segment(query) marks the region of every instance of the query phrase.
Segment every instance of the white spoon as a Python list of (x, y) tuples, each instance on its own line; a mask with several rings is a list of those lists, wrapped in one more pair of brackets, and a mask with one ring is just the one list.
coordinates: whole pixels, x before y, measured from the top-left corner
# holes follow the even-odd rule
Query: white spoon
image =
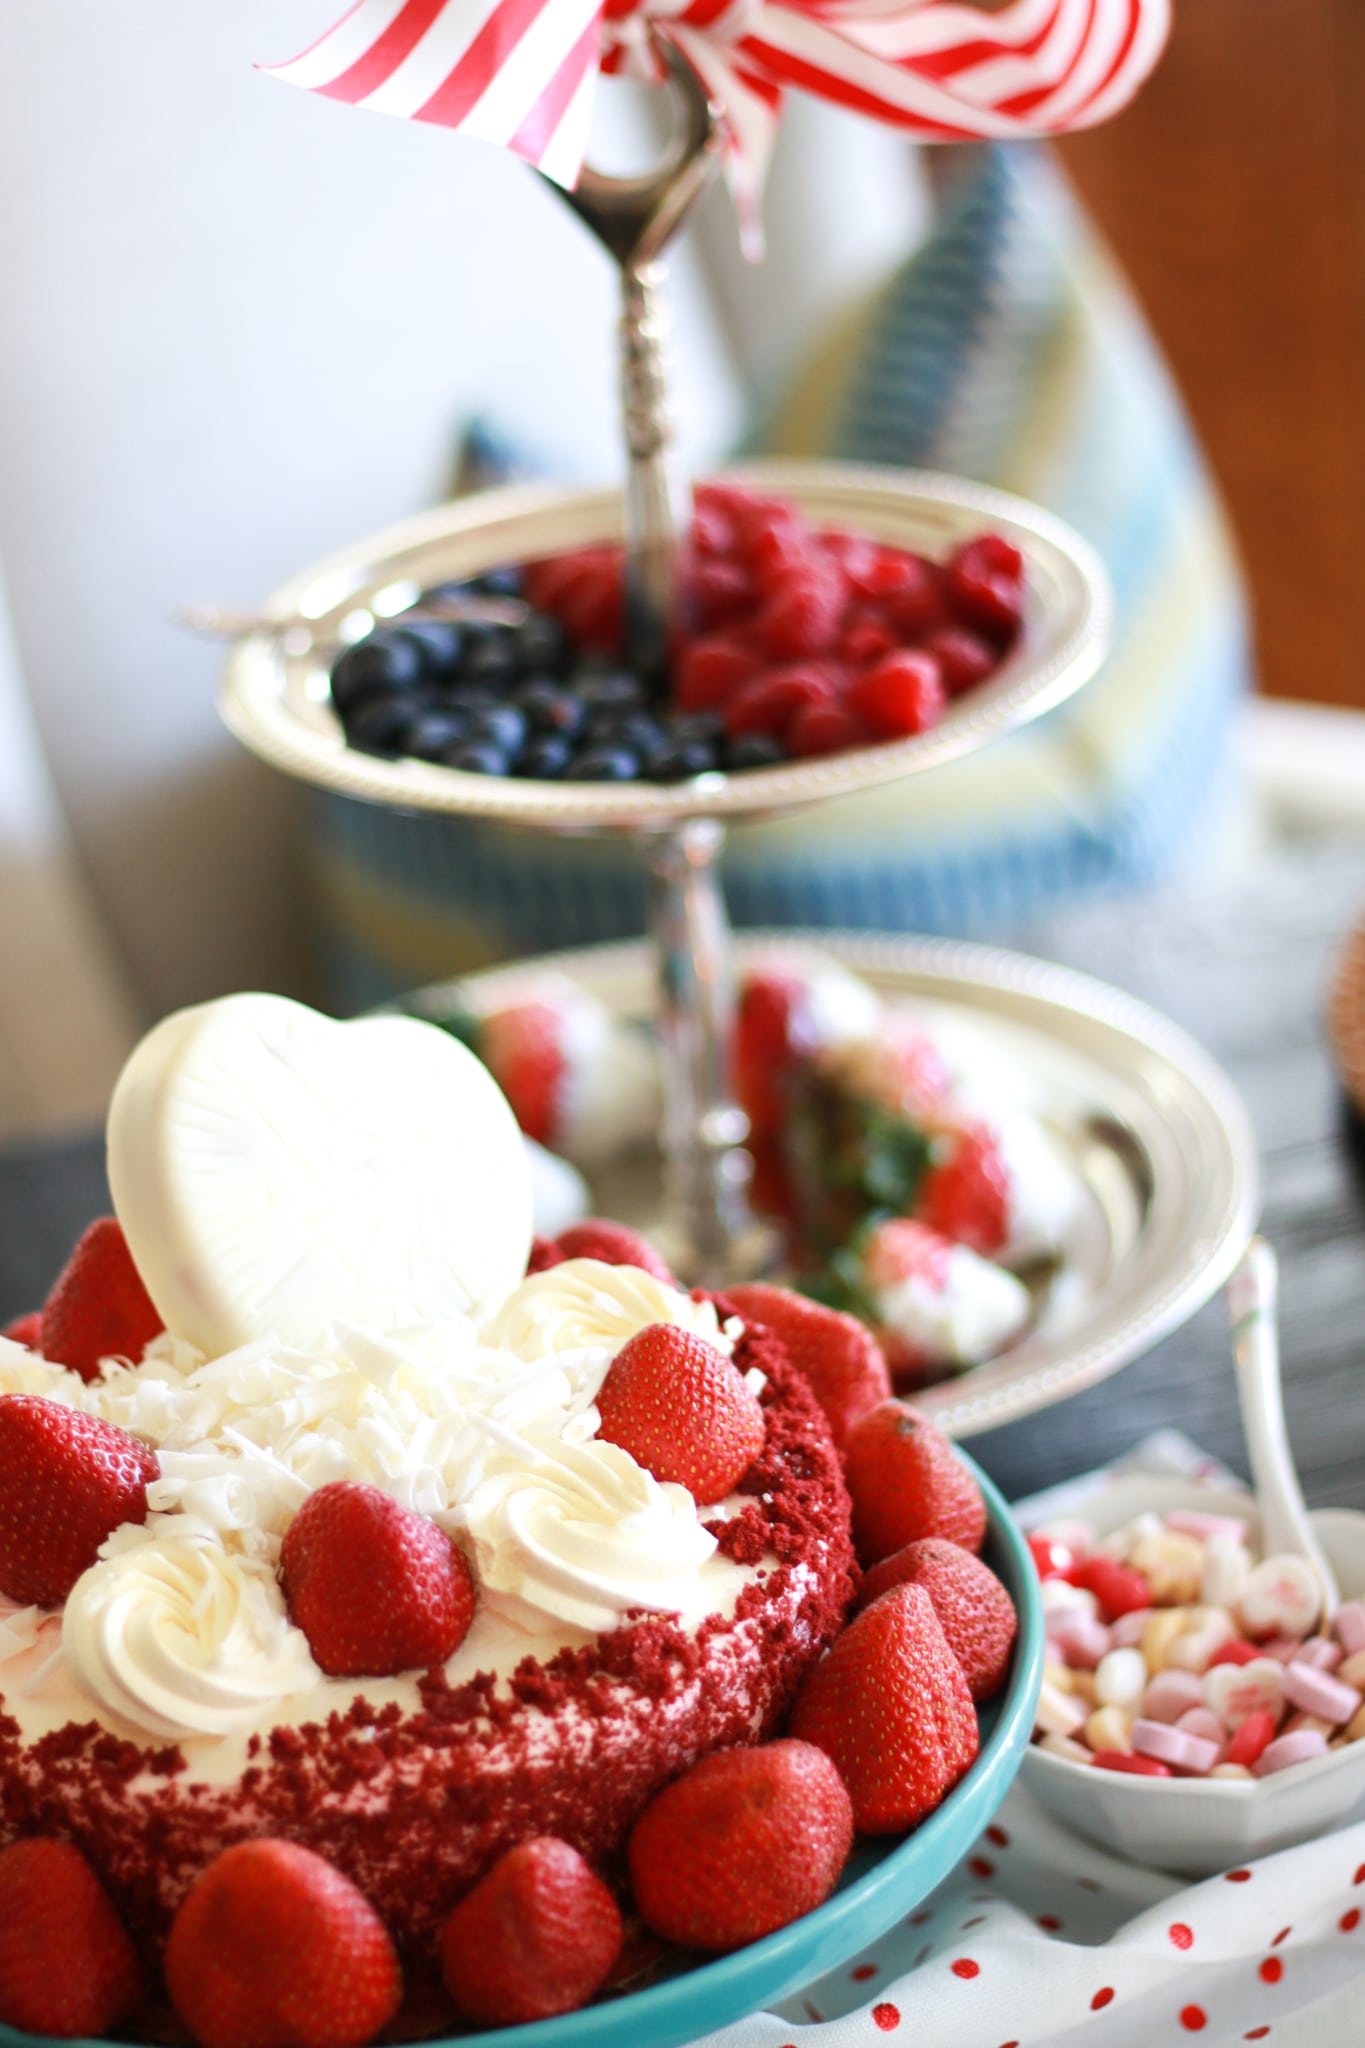
[(1290, 1451), (1284, 1414), (1277, 1325), (1278, 1264), (1273, 1248), (1261, 1238), (1253, 1237), (1227, 1285), (1227, 1303), (1232, 1332), (1240, 1408), (1252, 1479), (1260, 1513), (1263, 1555), (1298, 1553), (1312, 1565), (1322, 1586), (1324, 1622), (1332, 1620), (1340, 1600), (1336, 1580), (1309, 1519)]

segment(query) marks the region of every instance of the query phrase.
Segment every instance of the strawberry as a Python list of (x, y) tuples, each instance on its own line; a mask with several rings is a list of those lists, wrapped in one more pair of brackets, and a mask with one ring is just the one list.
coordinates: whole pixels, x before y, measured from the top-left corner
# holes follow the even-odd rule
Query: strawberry
[(915, 1207), (918, 1220), (952, 1241), (962, 1243), (986, 1258), (999, 1252), (1009, 1237), (1010, 1180), (996, 1140), (989, 1128), (979, 1124), (963, 1127), (949, 1142), (948, 1152), (925, 1173)]
[(899, 1832), (916, 1824), (939, 1804), (975, 1761), (980, 1740), (968, 1684), (946, 1640), (928, 1593), (918, 1584), (898, 1585), (857, 1616), (806, 1678), (791, 1717), (791, 1734), (827, 1751), (849, 1791), (857, 1830), (871, 1834)]
[(746, 1321), (764, 1325), (781, 1339), (792, 1363), (807, 1379), (830, 1424), (836, 1446), (843, 1448), (853, 1424), (892, 1393), (887, 1368), (877, 1343), (865, 1326), (854, 1318), (782, 1288), (752, 1282), (726, 1289), (726, 1299)]
[(821, 1747), (791, 1739), (710, 1754), (657, 1795), (636, 1823), (627, 1848), (636, 1906), (647, 1925), (668, 1940), (711, 1952), (729, 1951), (759, 1939), (818, 1907), (833, 1889), (851, 1848), (855, 1815), (840, 1774)]
[(0, 1333), (8, 1340), (31, 1350), (38, 1351), (41, 1346), (42, 1311), (31, 1311), (14, 1319)]
[(980, 1550), (986, 1531), (986, 1509), (980, 1490), (944, 1435), (907, 1403), (890, 1399), (871, 1411), (854, 1426), (847, 1444), (846, 1478), (853, 1503), (853, 1529), (860, 1560), (869, 1567), (909, 1543), (924, 1537), (942, 1537), (976, 1553)]
[(516, 2026), (572, 2011), (586, 2004), (609, 1976), (624, 1938), (621, 1916), (612, 1894), (575, 1848), (552, 1836), (530, 1837), (505, 1853), (451, 1912), (440, 1937), (440, 1959), (444, 1981), (462, 2017), (480, 2026)]
[(737, 1097), (749, 1120), (751, 1136), (759, 1139), (777, 1134), (785, 1122), (787, 1085), (792, 1069), (813, 1049), (815, 1034), (806, 985), (798, 976), (757, 968), (745, 976), (735, 1018), (734, 1079)]
[(98, 1377), (101, 1359), (120, 1356), (136, 1362), (165, 1325), (135, 1268), (120, 1225), (113, 1216), (96, 1220), (85, 1230), (41, 1311), (40, 1350), (49, 1361), (63, 1365), (88, 1382)]
[(489, 1015), (484, 1022), (479, 1053), (508, 1100), (522, 1131), (542, 1144), (551, 1144), (557, 1131), (568, 1065), (563, 1047), (564, 1019), (552, 1004), (532, 1000)]
[(115, 1425), (40, 1396), (0, 1396), (0, 1591), (21, 1605), (60, 1608), (79, 1577), (96, 1562), (100, 1546), (118, 1526), (147, 1520), (147, 1485), (160, 1475), (156, 1454)]
[(351, 1881), (318, 1854), (286, 1841), (263, 1837), (228, 1847), (199, 1877), (183, 1901), (172, 1926), (165, 1952), (166, 1981), (175, 2009), (202, 2048), (361, 2048), (394, 2018), (402, 1996), (402, 1975), (394, 1947), (378, 1914)]
[(384, 1676), (442, 1665), (462, 1643), (473, 1617), (477, 1597), (469, 1567), (461, 1551), (433, 1521), (402, 1506), (374, 1486), (340, 1480), (321, 1487), (306, 1499), (284, 1536), (280, 1559), (280, 1575), (290, 1617), (304, 1631), (317, 1664), (331, 1677)]
[(855, 677), (847, 690), (847, 706), (880, 740), (917, 735), (937, 723), (945, 707), (945, 696), (937, 665), (931, 656), (909, 649), (887, 655)]
[(593, 1259), (605, 1264), (634, 1267), (643, 1270), (662, 1282), (676, 1287), (678, 1283), (666, 1263), (652, 1245), (638, 1233), (609, 1219), (587, 1218), (563, 1230), (554, 1242), (557, 1257), (547, 1262), (552, 1264), (569, 1259)]
[(19, 1840), (0, 1851), (0, 2021), (23, 2032), (49, 2036), (100, 2036), (121, 2025), (140, 2003), (144, 1987), (142, 1967), (132, 1943), (94, 1871), (78, 1849), (66, 1842), (31, 1838)]
[(761, 1406), (729, 1359), (701, 1338), (670, 1324), (653, 1324), (635, 1333), (615, 1356), (597, 1398), (600, 1439), (621, 1446), (658, 1480), (683, 1484), (701, 1506), (723, 1499), (744, 1475), (764, 1445), (767, 1427)]
[(861, 1271), (866, 1287), (878, 1293), (909, 1280), (917, 1280), (935, 1293), (942, 1293), (948, 1282), (948, 1263), (954, 1249), (950, 1241), (921, 1223), (906, 1219), (892, 1219), (874, 1227), (862, 1245)]
[(974, 1703), (992, 1699), (1004, 1683), (1017, 1630), (1017, 1618), (1009, 1595), (993, 1571), (961, 1546), (936, 1537), (913, 1541), (868, 1571), (859, 1589), (856, 1606), (860, 1611), (900, 1583), (918, 1584), (929, 1596), (949, 1647), (960, 1664)]

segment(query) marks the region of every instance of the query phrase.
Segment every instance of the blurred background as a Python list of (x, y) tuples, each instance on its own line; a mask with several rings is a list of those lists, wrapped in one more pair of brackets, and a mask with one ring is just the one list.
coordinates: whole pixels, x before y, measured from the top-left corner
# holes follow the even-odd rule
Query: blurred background
[[(309, 561), (446, 493), (472, 422), (522, 466), (576, 482), (616, 475), (613, 272), (561, 203), (525, 168), (481, 145), (298, 94), (252, 70), (299, 50), (334, 18), (326, 0), (239, 0), (231, 9), (73, 0), (9, 0), (0, 17), (7, 114), (0, 136), (0, 736), (0, 1134), (93, 1119), (132, 1037), (170, 1007), (248, 985), (344, 1004), (366, 983), (338, 972), (337, 871), (363, 895), (365, 848), (226, 738), (212, 702), (221, 656), (168, 621), (186, 598), (248, 607)], [(1216, 588), (1219, 639), (1130, 660), (1124, 718), (1112, 685), (1105, 721), (1039, 742), (1030, 832), (1085, 821), (1094, 886), (1176, 885), (1190, 865), (1231, 858), (1255, 831), (1365, 820), (1354, 496), (1365, 445), (1365, 173), (1354, 133), (1365, 74), (1365, 20), (1353, 0), (1297, 0), (1291, 26), (1277, 0), (1177, 0), (1176, 35), (1141, 101), (1106, 129), (993, 163), (934, 164), (890, 132), (802, 101), (785, 118), (767, 206), (769, 260), (755, 270), (738, 260), (728, 202), (719, 193), (673, 265), (677, 405), (685, 461), (699, 469), (744, 444), (860, 454), (871, 400), (908, 367), (892, 345), (905, 306), (951, 307), (958, 270), (922, 259), (950, 233), (954, 264), (977, 235), (1002, 336), (1024, 335), (1010, 373), (1010, 460), (982, 438), (979, 415), (906, 427), (905, 455), (1023, 483), (1108, 534), (1153, 416), (1176, 447), (1179, 410), (1110, 256), (1120, 265), (1172, 374), (1227, 512), (1255, 622), (1251, 662), (1216, 498), (1178, 460), (1148, 485), (1199, 509), (1193, 537), (1173, 514), (1163, 538), (1170, 643)], [(1064, 310), (1073, 355), (1083, 334), (1065, 471), (1052, 450), (1021, 472), (1020, 421), (1040, 433)], [(1188, 787), (1209, 788), (1206, 819), (1171, 815), (1171, 735), (1208, 681)], [(649, 114), (620, 89), (604, 96), (596, 155), (608, 165), (646, 150)], [(989, 805), (984, 785), (959, 782), (918, 828), (939, 834)], [(414, 967), (455, 966), (430, 918)], [(999, 891), (963, 914), (974, 930), (1000, 924)], [(1169, 792), (1164, 811), (1125, 768), (1145, 747), (1143, 775)], [(1229, 707), (1253, 678), (1260, 697), (1251, 717)], [(1028, 383), (1046, 338), (1049, 383)], [(933, 891), (905, 901), (934, 923)], [(1104, 393), (1103, 433), (1083, 412)]]

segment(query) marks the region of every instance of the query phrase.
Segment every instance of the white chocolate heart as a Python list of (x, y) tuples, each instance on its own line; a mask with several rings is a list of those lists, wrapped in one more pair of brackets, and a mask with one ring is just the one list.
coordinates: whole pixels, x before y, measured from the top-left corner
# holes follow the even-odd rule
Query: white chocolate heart
[(1243, 1620), (1250, 1632), (1258, 1636), (1272, 1633), (1299, 1636), (1306, 1635), (1316, 1622), (1321, 1608), (1321, 1589), (1316, 1574), (1307, 1559), (1295, 1554), (1277, 1554), (1266, 1558), (1251, 1571), (1237, 1604)]
[(1285, 1704), (1284, 1667), (1272, 1658), (1260, 1657), (1241, 1665), (1225, 1663), (1212, 1666), (1203, 1676), (1203, 1693), (1206, 1706), (1217, 1715), (1225, 1728), (1233, 1732), (1253, 1713), (1265, 1711), (1278, 1718)]
[(530, 1176), (521, 1135), (504, 1097), (473, 1054), (434, 1025), (395, 1016), (340, 1024), (285, 998), (253, 994), (228, 997), (166, 1018), (134, 1051), (116, 1085), (108, 1121), (108, 1170), (115, 1206), (138, 1270), (168, 1328), (213, 1357), (268, 1333), (307, 1348), (338, 1318), (384, 1332), (462, 1311), (482, 1314), (497, 1306), (524, 1274), (531, 1236)]

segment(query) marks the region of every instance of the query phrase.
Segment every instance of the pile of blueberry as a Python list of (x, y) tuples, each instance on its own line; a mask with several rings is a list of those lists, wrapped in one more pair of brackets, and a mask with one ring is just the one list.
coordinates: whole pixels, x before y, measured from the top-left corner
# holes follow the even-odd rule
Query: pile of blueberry
[[(611, 782), (683, 780), (704, 772), (771, 765), (787, 757), (781, 742), (763, 733), (727, 739), (719, 713), (688, 713), (665, 707), (636, 675), (603, 653), (576, 653), (562, 623), (534, 609), (517, 625), (423, 619), (381, 625), (338, 657), (330, 674), (332, 699), (351, 747), (386, 758), (413, 757), (476, 774), (534, 779)], [(444, 586), (428, 595), (439, 601), (521, 596), (521, 571), (506, 567), (462, 586)]]

